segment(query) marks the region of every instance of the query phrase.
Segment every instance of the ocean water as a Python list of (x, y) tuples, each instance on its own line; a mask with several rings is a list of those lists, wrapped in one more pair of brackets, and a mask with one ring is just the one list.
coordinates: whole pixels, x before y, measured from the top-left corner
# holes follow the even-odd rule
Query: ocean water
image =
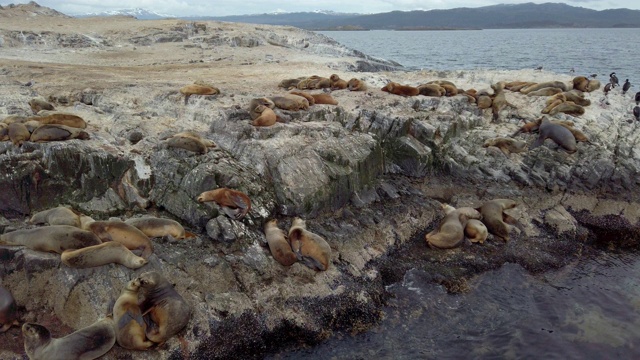
[(571, 69), (576, 70), (573, 74), (586, 76), (597, 74), (597, 80), (608, 82), (610, 72), (616, 72), (621, 84), (628, 78), (632, 84), (640, 84), (640, 68), (638, 52), (640, 41), (640, 29), (626, 29), (505, 29), (438, 31), (387, 31), (383, 30), (361, 31), (327, 31), (319, 32), (347, 46), (375, 57), (396, 61), (409, 69), (442, 70), (463, 70), (480, 69), (503, 70), (534, 69), (541, 66), (546, 70), (562, 74), (569, 74)]
[[(469, 281), (469, 291), (461, 294), (449, 295), (442, 286), (434, 283), (418, 264), (403, 275), (403, 280), (387, 287), (392, 296), (380, 324), (367, 332), (355, 335), (339, 334), (312, 348), (281, 352), (268, 358), (273, 359), (337, 360), (492, 359), (640, 359), (640, 259), (637, 249), (615, 250), (595, 249), (589, 254), (560, 269), (532, 275), (517, 264), (504, 264), (501, 268), (480, 274)], [(596, 74), (601, 81), (608, 81), (609, 73), (615, 71), (621, 83), (627, 78), (640, 85), (640, 68), (637, 64), (636, 48), (640, 41), (640, 29), (528, 29), (524, 30), (321, 32), (343, 44), (373, 56), (396, 61), (410, 69), (447, 70), (485, 69), (490, 70), (515, 70), (543, 66), (546, 71), (565, 74), (573, 67), (576, 75)]]

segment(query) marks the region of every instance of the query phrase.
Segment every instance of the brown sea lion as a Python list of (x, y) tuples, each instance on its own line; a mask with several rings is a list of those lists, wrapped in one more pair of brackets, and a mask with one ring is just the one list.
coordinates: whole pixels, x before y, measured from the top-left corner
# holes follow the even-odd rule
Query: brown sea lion
[(183, 131), (173, 135), (173, 137), (182, 137), (191, 138), (196, 140), (202, 143), (205, 147), (210, 148), (214, 148), (218, 146), (213, 142), (214, 141), (208, 139), (193, 131)]
[(585, 98), (583, 92), (578, 90), (571, 90), (569, 91), (561, 93), (565, 96), (566, 101), (571, 101), (578, 105), (583, 106), (588, 106), (592, 103), (591, 102), (590, 100)]
[(310, 78), (311, 80), (309, 83), (309, 88), (312, 89), (319, 89), (330, 88), (331, 86), (331, 81), (329, 78), (314, 76)]
[(518, 205), (515, 201), (507, 199), (494, 199), (484, 203), (477, 209), (482, 216), (482, 222), (486, 227), (490, 233), (506, 242), (509, 241), (509, 234), (510, 230), (509, 225), (505, 221), (510, 222), (514, 222), (515, 220), (507, 214), (504, 214), (504, 210), (513, 208)]
[(564, 82), (558, 81), (547, 81), (549, 82), (538, 83), (525, 87), (520, 90), (521, 93), (525, 94), (542, 89), (548, 87), (555, 87), (561, 89), (562, 91), (566, 91), (568, 90), (567, 86)]
[(1, 285), (0, 286), (0, 334), (4, 333), (12, 326), (19, 326), (17, 307), (14, 299), (10, 291)]
[(513, 81), (511, 82), (506, 82), (504, 87), (506, 91), (507, 90), (515, 92), (519, 92), (522, 88), (536, 84), (532, 82), (520, 81)]
[(547, 138), (551, 139), (568, 153), (573, 153), (577, 151), (576, 142), (575, 138), (571, 131), (564, 126), (552, 123), (546, 117), (543, 118), (539, 127), (539, 136), (530, 147), (531, 150), (542, 145)]
[(601, 84), (598, 80), (593, 79), (591, 80), (590, 80), (586, 90), (584, 91), (587, 92), (592, 92), (600, 88)]
[(307, 77), (299, 77), (301, 78), (289, 79), (285, 79), (281, 81), (277, 86), (288, 90), (293, 88), (297, 88), (298, 83), (306, 78)]
[(589, 79), (587, 77), (581, 76), (575, 76), (572, 81), (573, 84), (573, 88), (582, 92), (587, 91), (589, 83)]
[(65, 250), (82, 248), (88, 246), (97, 245), (101, 243), (100, 239), (91, 232), (80, 229), (76, 227), (65, 225), (51, 225), (28, 229), (17, 230), (0, 235), (0, 244), (14, 246), (25, 246), (33, 250), (47, 252), (61, 253)]
[(404, 85), (394, 82), (388, 82), (381, 90), (392, 94), (406, 97), (411, 96), (416, 96), (420, 94), (420, 91), (415, 87)]
[(248, 110), (250, 114), (252, 120), (254, 120), (260, 116), (261, 112), (259, 113), (255, 111), (255, 108), (259, 105), (263, 105), (273, 109), (275, 108), (275, 104), (269, 99), (265, 97), (261, 97), (263, 98), (256, 98), (252, 99), (249, 105)]
[(78, 139), (85, 140), (90, 139), (90, 135), (85, 131), (79, 128), (71, 127), (63, 125), (53, 124), (49, 124), (45, 125), (42, 125), (35, 129), (31, 135), (30, 141), (41, 143), (39, 142), (61, 141), (73, 139)]
[(456, 86), (453, 82), (445, 80), (432, 80), (434, 81), (430, 81), (426, 84), (436, 84), (441, 86), (444, 87), (443, 85), (451, 86), (455, 88)]
[(258, 105), (254, 110), (257, 112), (261, 112), (261, 116), (253, 120), (252, 125), (254, 126), (263, 127), (270, 126), (274, 125), (277, 121), (277, 116), (275, 112), (270, 108), (266, 106), (262, 105)]
[(8, 133), (10, 141), (16, 146), (21, 146), (25, 141), (29, 141), (31, 134), (27, 128), (23, 123), (19, 123), (15, 122), (17, 123), (12, 123), (8, 125)]
[(170, 236), (176, 239), (183, 239), (193, 237), (196, 235), (185, 231), (184, 227), (177, 221), (165, 218), (146, 216), (147, 217), (131, 218), (126, 220), (125, 223), (135, 227), (151, 238)]
[(587, 135), (586, 135), (581, 131), (577, 129), (573, 126), (573, 122), (562, 121), (558, 120), (555, 120), (551, 122), (557, 124), (564, 126), (574, 135), (576, 142), (590, 142), (590, 141)]
[(494, 91), (492, 98), (492, 102), (491, 106), (493, 115), (493, 121), (500, 121), (499, 115), (500, 111), (505, 108), (508, 104), (505, 96), (504, 89), (504, 82), (499, 82), (495, 84), (490, 85)]
[(242, 219), (251, 209), (251, 202), (249, 197), (245, 194), (236, 190), (225, 188), (221, 188), (203, 192), (198, 196), (197, 201), (202, 203), (203, 202), (214, 201), (219, 205), (228, 216), (236, 220)]
[(308, 100), (309, 106), (311, 106), (315, 105), (315, 100), (313, 96), (311, 94), (304, 91), (294, 90), (288, 92), (290, 94), (298, 96), (301, 96)]
[(132, 269), (136, 269), (145, 265), (148, 261), (146, 259), (137, 256), (123, 245), (117, 242), (111, 241), (100, 244), (86, 247), (74, 250), (66, 250), (61, 253), (61, 261), (66, 265), (73, 268), (85, 268), (96, 267), (108, 264), (114, 263), (122, 265)]
[(315, 104), (321, 104), (338, 105), (338, 102), (329, 94), (322, 93), (320, 94), (312, 94), (311, 96), (313, 97)]
[(29, 118), (21, 115), (9, 115), (2, 120), (2, 124), (3, 123), (8, 125), (15, 122), (22, 123), (26, 121)]
[(511, 138), (497, 137), (498, 138), (488, 139), (483, 143), (483, 147), (487, 147), (492, 146), (497, 147), (503, 152), (505, 156), (509, 156), (512, 153), (520, 153), (526, 151), (527, 144), (523, 141), (519, 141)]
[(0, 141), (6, 141), (10, 140), (9, 135), (8, 128), (8, 124), (4, 123), (0, 123)]
[(289, 266), (298, 261), (296, 255), (293, 251), (290, 244), (287, 239), (284, 231), (278, 227), (276, 219), (272, 219), (265, 224), (264, 229), (265, 236), (271, 253), (274, 259), (282, 265), (285, 266)]
[(348, 86), (348, 82), (342, 79), (336, 74), (332, 74), (329, 79), (330, 79), (330, 81), (331, 87), (330, 85), (331, 90), (337, 90), (346, 89)]
[(482, 216), (476, 211), (473, 212), (469, 210), (471, 208), (465, 208), (460, 211), (451, 206), (446, 204), (441, 204), (442, 208), (446, 215), (440, 223), (437, 229), (425, 235), (425, 239), (428, 245), (433, 248), (448, 249), (457, 247), (462, 245), (465, 236), (464, 231), (469, 218), (479, 219)]
[(356, 78), (353, 78), (348, 81), (348, 89), (351, 91), (366, 91), (367, 89), (367, 84), (362, 81)]
[(309, 106), (309, 102), (303, 97), (289, 94), (284, 95), (271, 97), (269, 99), (274, 103), (276, 107), (281, 109), (293, 111), (304, 110), (308, 110)]
[(529, 122), (527, 122), (513, 134), (510, 136), (514, 137), (520, 133), (530, 133), (538, 131), (540, 125), (540, 121), (536, 120)]
[[(547, 114), (554, 108), (562, 103), (566, 101), (566, 100), (565, 96), (561, 93), (557, 94), (549, 99), (547, 102), (547, 106), (540, 113)], [(558, 97), (557, 96), (557, 95), (562, 95)]]
[(445, 96), (450, 97), (455, 96), (458, 94), (458, 90), (456, 86), (455, 88), (455, 85), (445, 84), (441, 84), (440, 85), (444, 90), (445, 88)]
[(143, 296), (143, 300), (141, 303), (141, 308), (147, 324), (146, 333), (146, 337), (150, 340), (156, 343), (163, 343), (171, 337), (175, 335), (183, 329), (189, 322), (191, 315), (191, 307), (164, 277), (157, 272), (153, 271), (144, 273), (139, 276), (135, 279), (140, 285), (140, 290)]
[(303, 264), (312, 269), (318, 271), (326, 271), (329, 267), (331, 256), (331, 248), (324, 238), (306, 229), (306, 222), (299, 218), (294, 218), (288, 234), (288, 240), (292, 250)]
[(204, 138), (198, 134), (194, 132), (188, 131), (175, 134), (169, 138), (165, 142), (167, 147), (179, 148), (199, 154), (206, 154), (209, 147), (216, 147), (216, 145), (213, 141)]
[(441, 86), (437, 84), (422, 84), (417, 87), (418, 90), (420, 95), (427, 96), (438, 97), (443, 96), (446, 94), (446, 90)]
[(62, 206), (58, 206), (58, 207), (38, 212), (33, 215), (29, 221), (32, 224), (41, 224), (45, 223), (49, 225), (67, 225), (76, 227), (80, 228), (80, 221), (78, 213), (71, 209), (67, 207)]
[(53, 338), (49, 330), (45, 327), (41, 325), (32, 323), (25, 323), (22, 327), (22, 332), (24, 339), (24, 346), (27, 356), (32, 360), (67, 360), (76, 359), (80, 360), (89, 359), (95, 359), (105, 354), (112, 348), (116, 341), (115, 326), (113, 319), (111, 317), (107, 317), (61, 338)]
[(29, 101), (29, 105), (33, 112), (33, 114), (37, 114), (39, 111), (44, 110), (51, 110), (51, 111), (55, 110), (54, 106), (48, 102), (42, 99), (36, 98), (34, 98)]
[(217, 88), (212, 86), (196, 84), (192, 84), (184, 86), (179, 90), (181, 94), (185, 95), (185, 101), (184, 99), (185, 106), (188, 102), (188, 100), (191, 95), (215, 95), (220, 94), (220, 90)]
[(535, 91), (531, 91), (525, 95), (532, 97), (533, 96), (552, 96), (563, 92), (563, 90), (559, 88), (553, 87), (547, 87)]
[(115, 330), (117, 343), (123, 348), (133, 350), (144, 350), (148, 349), (154, 345), (154, 343), (146, 339), (146, 324), (143, 318), (141, 309), (138, 303), (138, 292), (140, 285), (139, 280), (135, 279), (128, 282), (115, 303), (113, 309), (113, 316), (116, 326)]
[(484, 224), (480, 220), (476, 219), (469, 219), (464, 229), (464, 233), (467, 238), (473, 243), (480, 242), (482, 245), (487, 238), (488, 236), (488, 230)]
[(42, 124), (61, 125), (77, 128), (83, 129), (87, 127), (87, 122), (80, 116), (73, 114), (54, 111), (41, 110), (37, 116), (28, 118), (28, 120), (34, 120), (38, 121)]
[(146, 259), (153, 253), (153, 246), (149, 238), (140, 230), (133, 226), (120, 221), (95, 221), (88, 224), (87, 228), (99, 238), (103, 241), (114, 241), (120, 243), (130, 250), (142, 249), (141, 257)]
[(585, 114), (585, 108), (570, 101), (566, 101), (559, 104), (553, 108), (549, 111), (549, 115), (553, 116), (561, 112), (574, 116), (579, 116)]

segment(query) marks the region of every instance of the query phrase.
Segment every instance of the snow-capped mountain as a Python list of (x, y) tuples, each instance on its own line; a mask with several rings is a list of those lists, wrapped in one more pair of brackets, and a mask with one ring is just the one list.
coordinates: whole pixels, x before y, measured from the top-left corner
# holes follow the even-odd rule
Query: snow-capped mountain
[(140, 20), (153, 20), (167, 18), (171, 18), (176, 17), (173, 15), (163, 14), (141, 8), (135, 8), (131, 9), (122, 9), (118, 10), (106, 11), (98, 13), (91, 13), (87, 14), (77, 15), (74, 17), (84, 17), (107, 16), (133, 16)]

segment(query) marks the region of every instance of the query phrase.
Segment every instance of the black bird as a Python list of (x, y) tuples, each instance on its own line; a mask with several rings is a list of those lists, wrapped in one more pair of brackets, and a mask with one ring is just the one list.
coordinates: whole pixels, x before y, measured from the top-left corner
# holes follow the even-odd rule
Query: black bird
[(617, 77), (614, 71), (610, 75), (610, 81), (614, 86), (619, 85), (619, 82)]
[(635, 99), (636, 105), (639, 105), (640, 103), (640, 92), (637, 92), (635, 95)]
[(534, 69), (540, 71), (543, 69), (543, 66), (539, 66)]
[(568, 71), (571, 73), (575, 73), (575, 69), (573, 67)]
[(592, 74), (589, 76), (595, 79), (597, 76), (597, 74), (593, 73), (595, 74)]
[(633, 113), (636, 119), (636, 120), (640, 121), (640, 106), (635, 106), (633, 110)]
[(631, 85), (628, 79), (626, 79), (622, 89), (623, 89), (623, 94), (627, 94), (626, 93), (629, 89), (631, 86)]
[(609, 91), (611, 91), (611, 90), (613, 86), (614, 85), (610, 82), (606, 84), (603, 91), (604, 91), (605, 96), (607, 96)]

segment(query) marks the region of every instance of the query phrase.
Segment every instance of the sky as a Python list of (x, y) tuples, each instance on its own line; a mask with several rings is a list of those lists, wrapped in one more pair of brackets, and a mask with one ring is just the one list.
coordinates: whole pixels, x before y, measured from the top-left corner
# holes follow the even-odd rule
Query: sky
[[(168, 15), (181, 16), (219, 16), (282, 12), (295, 12), (321, 10), (327, 10), (346, 13), (379, 13), (397, 10), (404, 11), (419, 10), (448, 9), (462, 7), (477, 7), (501, 4), (560, 2), (575, 6), (598, 10), (618, 8), (640, 9), (640, 0), (577, 0), (559, 1), (549, 0), (545, 1), (525, 0), (477, 0), (473, 1), (457, 0), (305, 0), (176, 0), (54, 0), (38, 0), (37, 3), (69, 15), (75, 15), (138, 7)], [(0, 0), (0, 5), (16, 4), (30, 2), (17, 0), (11, 1)]]

